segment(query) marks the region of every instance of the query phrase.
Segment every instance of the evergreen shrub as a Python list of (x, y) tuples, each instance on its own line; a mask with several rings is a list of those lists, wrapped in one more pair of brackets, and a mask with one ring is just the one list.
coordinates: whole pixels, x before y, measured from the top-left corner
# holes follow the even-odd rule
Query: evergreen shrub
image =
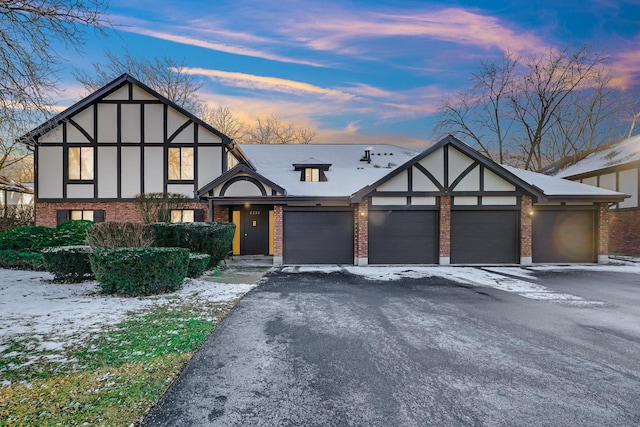
[(215, 267), (225, 258), (231, 247), (235, 230), (235, 224), (229, 223), (217, 223), (195, 222), (193, 223), (157, 223), (148, 225), (155, 230), (155, 246), (162, 247), (178, 247), (185, 248), (194, 253), (205, 253), (211, 255), (208, 267)]
[(42, 254), (38, 252), (20, 251), (12, 249), (0, 250), (0, 268), (6, 268), (26, 270), (33, 270), (40, 271), (45, 270), (45, 267)]
[(89, 257), (92, 250), (89, 246), (77, 246), (66, 246), (46, 248), (42, 251), (42, 255), (46, 269), (54, 275), (54, 282), (61, 283), (76, 283), (93, 278)]
[(196, 278), (202, 276), (206, 270), (211, 258), (210, 254), (196, 253), (189, 253), (189, 262), (188, 266), (187, 277)]
[(89, 255), (92, 269), (101, 289), (105, 293), (126, 296), (134, 296), (151, 295), (175, 291), (181, 287), (186, 276), (189, 262), (189, 250), (181, 248), (163, 248), (152, 247), (148, 248), (109, 248), (96, 250)]

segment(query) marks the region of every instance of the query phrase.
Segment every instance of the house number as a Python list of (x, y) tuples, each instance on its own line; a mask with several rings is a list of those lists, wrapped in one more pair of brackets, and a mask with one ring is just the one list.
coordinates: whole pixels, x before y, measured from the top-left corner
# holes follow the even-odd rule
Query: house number
[(250, 210), (249, 215), (260, 215), (261, 213), (261, 211), (251, 211)]

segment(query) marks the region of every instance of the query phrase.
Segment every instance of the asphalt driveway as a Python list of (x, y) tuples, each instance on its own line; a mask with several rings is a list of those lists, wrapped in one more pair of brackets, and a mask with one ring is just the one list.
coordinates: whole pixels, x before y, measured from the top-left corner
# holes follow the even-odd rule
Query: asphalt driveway
[[(505, 278), (506, 285), (478, 286), (437, 276), (413, 278), (401, 276), (394, 281), (375, 281), (345, 271), (300, 273), (289, 269), (268, 275), (266, 282), (247, 294), (209, 338), (165, 396), (144, 421), (143, 426), (364, 426), (487, 425), (524, 426), (569, 425), (592, 426), (640, 426), (640, 274), (593, 270), (529, 271), (508, 268), (491, 272)], [(530, 293), (517, 291), (528, 283), (535, 287)]]

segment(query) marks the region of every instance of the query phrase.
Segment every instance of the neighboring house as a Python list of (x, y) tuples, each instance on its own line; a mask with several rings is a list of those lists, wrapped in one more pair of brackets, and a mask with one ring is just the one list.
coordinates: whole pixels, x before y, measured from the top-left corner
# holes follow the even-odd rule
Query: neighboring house
[(15, 181), (4, 176), (0, 176), (0, 207), (5, 215), (10, 213), (11, 208), (14, 208), (20, 206), (33, 206), (34, 202), (33, 197), (34, 193), (33, 189), (26, 185)]
[(35, 146), (36, 180), (36, 223), (47, 226), (74, 217), (91, 218), (95, 221), (141, 221), (132, 199), (141, 192), (177, 192), (193, 197), (190, 208), (175, 218), (234, 222), (238, 226), (232, 249), (236, 254), (273, 254), (274, 264), (457, 264), (464, 263), (509, 264), (540, 262), (603, 262), (607, 260), (608, 204), (623, 202), (625, 194), (499, 165), (450, 135), (422, 152), (390, 145), (235, 145), (230, 139), (129, 76), (125, 74), (23, 137)]
[(621, 192), (629, 195), (630, 197), (610, 205), (609, 221), (610, 237), (609, 243), (611, 253), (634, 255), (640, 255), (640, 208), (638, 203), (640, 186), (639, 182), (640, 176), (640, 134), (600, 148), (579, 159), (566, 159), (545, 169), (545, 173), (605, 189)]

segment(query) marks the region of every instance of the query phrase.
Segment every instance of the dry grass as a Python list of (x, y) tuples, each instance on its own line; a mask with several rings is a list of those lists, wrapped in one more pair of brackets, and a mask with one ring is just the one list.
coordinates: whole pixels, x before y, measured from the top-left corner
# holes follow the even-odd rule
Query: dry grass
[(150, 247), (154, 242), (154, 232), (151, 228), (139, 223), (104, 222), (96, 224), (87, 232), (87, 244), (94, 249), (98, 249), (122, 247)]

